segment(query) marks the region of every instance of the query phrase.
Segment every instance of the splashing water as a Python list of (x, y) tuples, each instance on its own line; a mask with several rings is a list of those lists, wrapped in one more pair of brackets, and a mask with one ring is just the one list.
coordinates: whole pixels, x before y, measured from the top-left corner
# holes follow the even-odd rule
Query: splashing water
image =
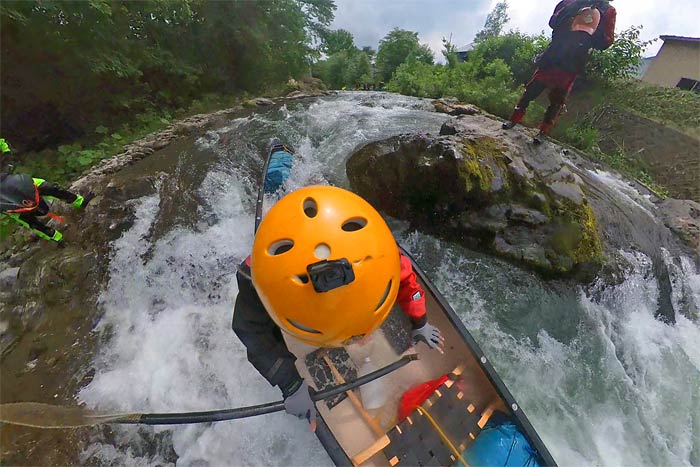
[[(197, 191), (201, 204), (183, 215), (199, 220), (195, 229), (176, 224), (159, 236), (148, 235), (158, 216), (160, 194), (134, 200), (138, 221), (113, 244), (109, 287), (102, 292), (101, 349), (94, 361), (95, 377), (78, 395), (82, 401), (100, 410), (153, 412), (207, 410), (249, 405), (281, 399), (278, 389), (271, 387), (247, 361), (244, 348), (230, 328), (236, 292), (235, 268), (251, 249), (255, 195), (268, 139), (275, 135), (295, 148), (299, 158), (286, 185), (287, 190), (314, 183), (347, 186), (344, 164), (351, 153), (366, 142), (412, 131), (436, 132), (447, 117), (426, 111), (430, 106), (420, 99), (369, 93), (347, 93), (338, 97), (291, 103), (248, 118), (236, 119), (224, 128), (210, 132), (196, 142), (196, 150), (214, 154), (218, 162), (209, 171)], [(690, 311), (677, 314), (675, 326), (653, 319), (658, 290), (649, 259), (640, 253), (620, 252), (633, 267), (623, 282), (612, 287), (599, 282), (589, 290), (558, 290), (535, 276), (500, 261), (398, 226), (393, 230), (443, 292), (487, 354), (560, 465), (700, 465), (700, 328), (696, 312), (700, 307), (700, 275), (691, 260), (665, 255), (672, 279), (674, 309)], [(98, 438), (83, 454), (82, 461), (113, 465), (163, 465), (177, 460), (178, 465), (327, 465), (333, 464), (305, 423), (284, 414), (272, 414), (238, 421), (175, 427), (118, 427), (111, 438)]]

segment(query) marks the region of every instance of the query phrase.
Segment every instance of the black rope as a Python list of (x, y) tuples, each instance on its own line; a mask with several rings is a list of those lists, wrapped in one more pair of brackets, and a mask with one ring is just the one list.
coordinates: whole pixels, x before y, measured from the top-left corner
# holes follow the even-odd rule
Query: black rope
[(505, 466), (508, 465), (508, 462), (511, 455), (516, 442), (516, 438), (517, 432), (513, 434), (511, 445), (509, 449), (508, 454), (505, 461), (503, 465)]

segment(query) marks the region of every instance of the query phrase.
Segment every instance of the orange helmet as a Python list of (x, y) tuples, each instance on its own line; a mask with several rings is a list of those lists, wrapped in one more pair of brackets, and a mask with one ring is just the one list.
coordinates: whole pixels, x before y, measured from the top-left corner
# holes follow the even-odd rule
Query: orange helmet
[(397, 245), (390, 230), (378, 212), (362, 198), (344, 189), (327, 186), (310, 186), (290, 193), (275, 204), (261, 223), (254, 240), (251, 268), (253, 284), (269, 314), (281, 329), (302, 341), (319, 346), (338, 347), (352, 338), (370, 333), (380, 325), (391, 310), (398, 292), (400, 276), (400, 258)]

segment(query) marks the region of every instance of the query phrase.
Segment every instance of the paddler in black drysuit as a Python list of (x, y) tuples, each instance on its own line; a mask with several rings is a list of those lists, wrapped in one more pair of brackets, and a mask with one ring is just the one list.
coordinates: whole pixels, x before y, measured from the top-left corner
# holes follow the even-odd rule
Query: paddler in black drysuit
[[(84, 196), (70, 192), (41, 178), (34, 178), (26, 174), (12, 174), (7, 172), (0, 172), (0, 213), (32, 231), (42, 239), (55, 242), (60, 247), (64, 246), (62, 233), (47, 225), (37, 217), (49, 216), (62, 222), (61, 218), (50, 212), (50, 208), (46, 200), (61, 200), (76, 208), (84, 209), (95, 195), (91, 192)], [(3, 155), (10, 152), (9, 146), (5, 140), (0, 138), (0, 151)]]
[(550, 104), (539, 127), (540, 132), (534, 139), (534, 144), (540, 144), (555, 124), (558, 116), (564, 107), (576, 78), (584, 73), (591, 49), (604, 50), (613, 44), (616, 18), (616, 10), (605, 0), (562, 0), (556, 6), (548, 23), (553, 30), (551, 43), (544, 53), (536, 59), (537, 69), (528, 83), (509, 120), (502, 125), (503, 129), (509, 130), (521, 122), (530, 103), (548, 88)]
[(282, 389), (286, 412), (308, 420), (313, 431), (316, 424), (316, 409), (310, 396), (309, 387), (299, 374), (295, 365), (296, 357), (288, 349), (282, 335), (283, 331), (301, 341), (319, 347), (337, 347), (346, 345), (374, 331), (384, 320), (396, 302), (412, 322), (412, 337), (414, 342), (422, 341), (431, 348), (443, 353), (444, 341), (439, 330), (427, 321), (424, 291), (417, 282), (409, 259), (401, 255), (389, 228), (376, 210), (359, 196), (340, 188), (313, 186), (292, 192), (276, 203), (263, 220), (256, 234), (252, 255), (240, 265), (236, 276), (239, 290), (234, 309), (232, 328), (247, 349), (248, 359), (269, 383)]

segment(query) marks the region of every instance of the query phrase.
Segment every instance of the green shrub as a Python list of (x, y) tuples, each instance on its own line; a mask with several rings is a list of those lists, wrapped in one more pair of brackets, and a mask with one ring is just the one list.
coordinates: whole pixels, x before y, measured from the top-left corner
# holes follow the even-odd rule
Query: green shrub
[(598, 130), (589, 126), (575, 124), (575, 125), (564, 128), (561, 138), (563, 141), (583, 151), (589, 152), (594, 151), (598, 151), (599, 134)]
[(387, 85), (387, 89), (393, 92), (419, 97), (434, 98), (442, 97), (444, 95), (443, 82), (443, 75), (446, 69), (443, 67), (438, 67), (415, 60), (409, 60), (398, 67), (394, 74), (392, 79)]
[(634, 77), (642, 61), (642, 52), (652, 41), (643, 42), (639, 38), (641, 26), (634, 26), (615, 34), (615, 40), (609, 48), (603, 51), (594, 50), (587, 67), (589, 75), (607, 82), (612, 82), (620, 80), (628, 80)]
[(520, 84), (528, 82), (535, 69), (534, 58), (548, 46), (549, 40), (543, 36), (531, 36), (512, 31), (504, 35), (490, 37), (478, 42), (469, 54), (469, 61), (476, 61), (487, 64), (500, 58), (510, 69), (515, 83)]
[(490, 112), (505, 118), (509, 116), (519, 96), (519, 91), (512, 88), (512, 76), (508, 67), (503, 60), (497, 59), (489, 63), (471, 61), (462, 63), (458, 63), (453, 66), (434, 66), (412, 60), (399, 66), (392, 79), (387, 85), (387, 89), (394, 92), (421, 97), (436, 98), (447, 96), (453, 96), (464, 102), (472, 103)]

